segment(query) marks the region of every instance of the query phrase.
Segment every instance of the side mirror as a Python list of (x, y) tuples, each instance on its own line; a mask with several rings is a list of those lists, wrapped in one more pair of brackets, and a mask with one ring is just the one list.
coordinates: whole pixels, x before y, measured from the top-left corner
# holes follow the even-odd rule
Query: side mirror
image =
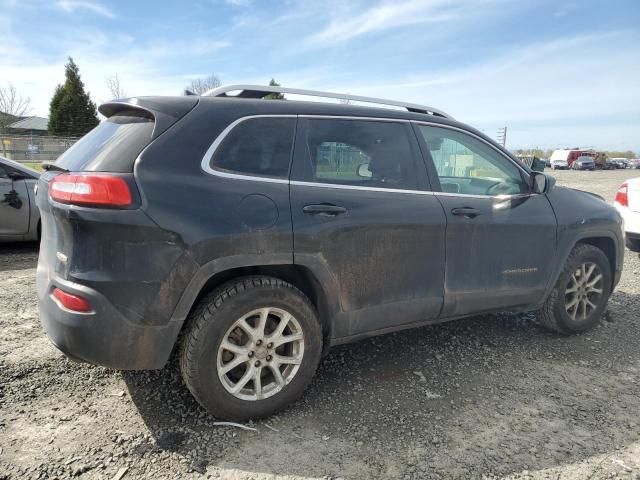
[(357, 173), (358, 176), (364, 178), (370, 178), (372, 177), (372, 173), (369, 169), (369, 163), (363, 163), (358, 166)]
[(530, 176), (530, 183), (531, 189), (534, 193), (541, 194), (548, 193), (552, 188), (555, 184), (555, 178), (544, 174), (544, 173), (533, 171)]

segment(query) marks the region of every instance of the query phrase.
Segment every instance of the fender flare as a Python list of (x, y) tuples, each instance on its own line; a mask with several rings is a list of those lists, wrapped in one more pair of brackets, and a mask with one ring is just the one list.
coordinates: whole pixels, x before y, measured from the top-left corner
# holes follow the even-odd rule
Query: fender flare
[[(600, 238), (609, 238), (614, 244), (614, 268), (611, 273), (614, 280), (614, 287), (616, 282), (616, 272), (620, 264), (621, 252), (621, 244), (623, 249), (624, 247), (620, 238), (611, 229), (600, 229), (594, 230), (576, 232), (577, 234), (564, 241), (558, 242), (558, 249), (556, 257), (557, 260), (555, 269), (545, 290), (545, 294), (542, 303), (544, 302), (556, 284), (570, 254), (574, 247), (579, 243), (587, 239)], [(622, 256), (624, 256), (624, 252), (622, 249)]]
[(236, 255), (215, 259), (200, 266), (200, 267), (185, 288), (175, 308), (170, 320), (172, 322), (184, 322), (186, 319), (198, 296), (207, 282), (215, 275), (234, 268), (289, 264), (293, 265), (292, 257), (290, 253), (284, 253), (280, 254), (258, 254)]

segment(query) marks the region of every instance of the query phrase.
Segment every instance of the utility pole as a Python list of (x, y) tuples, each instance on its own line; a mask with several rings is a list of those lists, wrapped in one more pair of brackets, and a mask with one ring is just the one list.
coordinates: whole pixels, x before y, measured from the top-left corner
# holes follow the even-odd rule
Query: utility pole
[(497, 141), (502, 144), (503, 147), (506, 147), (507, 127), (507, 126), (504, 127), (498, 130), (497, 135)]

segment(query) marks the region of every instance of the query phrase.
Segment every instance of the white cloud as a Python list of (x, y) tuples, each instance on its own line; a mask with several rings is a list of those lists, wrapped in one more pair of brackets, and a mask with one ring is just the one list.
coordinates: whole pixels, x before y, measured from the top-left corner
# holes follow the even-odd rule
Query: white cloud
[(215, 58), (216, 53), (230, 45), (230, 43), (205, 37), (186, 38), (170, 42), (159, 39), (147, 39), (143, 43), (126, 35), (107, 35), (98, 29), (90, 28), (76, 29), (70, 32), (62, 31), (56, 38), (55, 44), (57, 53), (53, 55), (44, 55), (36, 49), (27, 48), (12, 31), (10, 22), (3, 22), (0, 16), (0, 27), (6, 27), (5, 31), (0, 31), (0, 53), (2, 57), (2, 77), (10, 80), (22, 94), (31, 97), (32, 115), (48, 116), (49, 103), (56, 85), (64, 81), (64, 65), (70, 55), (79, 66), (81, 77), (94, 102), (101, 103), (111, 98), (105, 83), (107, 78), (117, 74), (124, 89), (129, 96), (150, 95), (180, 95), (195, 74), (187, 73), (167, 74), (167, 66), (186, 59)]
[(115, 14), (106, 6), (97, 2), (85, 0), (58, 0), (57, 5), (59, 8), (69, 13), (73, 13), (77, 10), (86, 10), (110, 19), (115, 19)]
[(567, 15), (571, 13), (577, 9), (577, 5), (573, 3), (569, 3), (561, 6), (555, 11), (554, 16), (557, 17), (562, 17)]
[(355, 12), (345, 8), (338, 9), (334, 17), (324, 29), (310, 36), (307, 41), (312, 44), (334, 44), (373, 32), (377, 32), (394, 28), (422, 23), (433, 23), (454, 20), (459, 16), (470, 12), (475, 2), (461, 2), (457, 0), (411, 0), (404, 2), (399, 2), (391, 0), (384, 0), (363, 11)]
[[(613, 32), (606, 34), (582, 35), (516, 48), (472, 66), (438, 72), (431, 72), (396, 77), (396, 81), (380, 84), (344, 84), (334, 87), (335, 91), (349, 91), (355, 94), (398, 99), (440, 108), (460, 120), (485, 130), (493, 137), (497, 128), (506, 125), (517, 135), (509, 137), (515, 142), (559, 143), (575, 144), (595, 146), (611, 146), (612, 138), (621, 143), (626, 138), (625, 148), (638, 148), (638, 122), (624, 122), (629, 118), (640, 118), (640, 103), (630, 100), (640, 98), (640, 65), (637, 61), (637, 43), (629, 32)], [(592, 125), (610, 125), (615, 122), (623, 127), (596, 128)]]
[(188, 40), (178, 40), (170, 42), (159, 40), (151, 41), (149, 48), (138, 49), (142, 54), (159, 58), (174, 56), (197, 56), (213, 54), (225, 48), (229, 47), (231, 43), (227, 41), (215, 40), (204, 38), (195, 38)]

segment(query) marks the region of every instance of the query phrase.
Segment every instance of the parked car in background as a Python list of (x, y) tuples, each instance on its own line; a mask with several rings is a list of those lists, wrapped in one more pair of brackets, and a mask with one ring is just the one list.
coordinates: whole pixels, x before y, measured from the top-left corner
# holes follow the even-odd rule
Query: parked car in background
[(629, 162), (629, 168), (638, 169), (640, 169), (640, 158), (636, 158), (638, 159), (631, 159)]
[[(202, 406), (218, 418), (243, 420), (275, 414), (300, 396), (310, 383), (322, 355), (332, 346), (406, 328), (506, 310), (535, 311), (540, 324), (561, 334), (583, 333), (598, 324), (622, 272), (624, 241), (620, 215), (610, 204), (591, 194), (557, 186), (553, 177), (528, 169), (498, 143), (436, 108), (388, 100), (280, 87), (236, 85), (214, 89), (202, 96), (132, 98), (104, 104), (98, 109), (106, 119), (65, 153), (40, 177), (37, 200), (42, 216), (42, 241), (36, 276), (40, 320), (53, 343), (71, 358), (119, 369), (158, 369), (177, 351), (185, 384)], [(335, 103), (263, 100), (272, 94), (293, 94), (395, 106), (396, 110)]]
[(569, 167), (569, 165), (567, 161), (562, 159), (551, 159), (550, 162), (550, 167), (553, 171), (558, 169), (562, 170), (570, 168)]
[(620, 169), (621, 167), (615, 160), (611, 159), (606, 159), (607, 169)]
[(40, 214), (35, 202), (34, 188), (37, 183), (40, 174), (36, 171), (13, 161), (0, 156), (0, 242), (15, 241), (34, 241), (39, 239), (40, 231)]
[(589, 156), (581, 156), (574, 160), (571, 166), (572, 170), (591, 170), (591, 171), (595, 170), (595, 163), (593, 158)]
[(544, 164), (545, 164), (545, 167), (550, 168), (551, 166), (551, 162), (549, 158), (548, 158), (541, 159)]
[(571, 149), (560, 149), (553, 152), (550, 158), (553, 166), (553, 160), (561, 160), (567, 163), (568, 168), (571, 168), (574, 161), (578, 158), (584, 156), (593, 156), (593, 152), (589, 150)]
[(611, 158), (611, 159), (617, 166), (617, 168), (624, 169), (628, 168), (629, 164), (629, 160), (625, 158)]
[(605, 152), (594, 152), (593, 159), (595, 163), (595, 168), (597, 169), (606, 170), (615, 169), (617, 166), (609, 161)]
[(636, 177), (625, 181), (620, 187), (615, 196), (614, 205), (623, 217), (626, 242), (627, 247), (635, 252), (640, 252), (640, 177)]

